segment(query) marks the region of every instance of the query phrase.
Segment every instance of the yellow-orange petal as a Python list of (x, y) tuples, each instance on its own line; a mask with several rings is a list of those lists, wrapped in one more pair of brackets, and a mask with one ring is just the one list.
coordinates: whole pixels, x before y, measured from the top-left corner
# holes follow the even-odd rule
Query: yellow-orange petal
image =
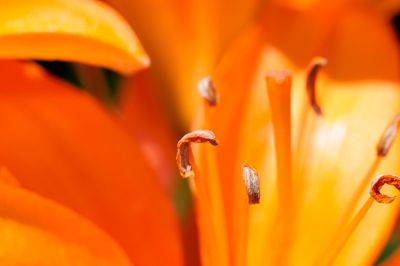
[(148, 65), (149, 61), (137, 38), (128, 25), (117, 12), (100, 1), (92, 0), (71, 1), (65, 0), (38, 0), (8, 1), (2, 0), (0, 5), (4, 7), (0, 11), (0, 58), (36, 59), (49, 60), (63, 60), (83, 63), (110, 68), (124, 74), (129, 74)]
[(113, 239), (95, 225), (75, 212), (53, 201), (19, 187), (2, 183), (0, 183), (0, 260), (2, 265), (41, 265), (45, 266), (56, 265), (72, 265), (87, 266), (91, 265), (112, 266), (129, 266), (131, 263), (125, 253)]
[(126, 252), (134, 264), (143, 265), (181, 265), (183, 260), (177, 219), (173, 210), (172, 204), (140, 149), (138, 142), (131, 138), (111, 115), (104, 110), (101, 105), (89, 96), (61, 82), (49, 77), (35, 65), (12, 62), (0, 62), (0, 77), (2, 85), (0, 89), (0, 120), (4, 127), (0, 134), (0, 165), (4, 165), (15, 175), (22, 186), (55, 200), (87, 217), (112, 236)]

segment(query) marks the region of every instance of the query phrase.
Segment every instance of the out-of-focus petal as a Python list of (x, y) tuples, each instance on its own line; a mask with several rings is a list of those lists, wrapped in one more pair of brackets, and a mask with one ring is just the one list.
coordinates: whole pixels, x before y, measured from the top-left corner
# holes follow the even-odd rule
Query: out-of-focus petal
[(22, 186), (57, 201), (87, 217), (115, 238), (126, 252), (134, 264), (143, 265), (157, 265), (161, 264), (180, 265), (182, 261), (181, 246), (177, 221), (172, 205), (160, 183), (148, 163), (139, 146), (99, 104), (89, 96), (47, 76), (35, 65), (12, 62), (1, 62), (0, 80), (3, 82), (0, 90), (0, 120), (5, 127), (0, 133), (0, 164), (6, 166), (18, 179)]
[(398, 14), (400, 11), (400, 2), (396, 0), (379, 1), (375, 1), (371, 0), (372, 3), (371, 4), (376, 6), (376, 7), (382, 14), (386, 15), (389, 19), (394, 15)]
[(58, 0), (44, 0), (34, 1), (30, 0), (14, 1), (1, 0), (0, 4), (5, 7), (0, 11), (0, 58), (23, 58), (49, 60), (64, 60), (90, 64), (110, 68), (124, 74), (129, 74), (148, 65), (149, 61), (137, 38), (128, 25), (114, 10), (97, 0), (82, 0), (78, 1)]
[[(378, 80), (399, 81), (400, 77), (400, 52), (398, 42), (394, 30), (385, 18), (381, 17), (368, 8), (355, 8), (344, 9), (334, 26), (334, 29), (325, 47), (326, 55), (329, 62), (326, 69), (328, 75), (334, 79), (348, 81), (354, 81), (362, 79)], [(372, 43), (371, 36), (376, 40)]]
[(284, 1), (275, 0), (275, 2), (281, 5), (285, 5), (285, 6), (295, 10), (301, 11), (305, 11), (313, 8), (321, 10), (326, 10), (330, 9), (333, 10), (343, 6), (350, 5), (355, 2), (357, 2), (357, 0), (337, 0), (333, 1), (315, 0), (282, 0)]
[(165, 186), (171, 191), (178, 175), (176, 171), (175, 158), (177, 137), (167, 112), (165, 103), (160, 98), (159, 92), (155, 87), (149, 71), (144, 71), (125, 81), (122, 87), (122, 91), (120, 99), (120, 105), (122, 116), (122, 122), (139, 144), (150, 165), (152, 166)]
[(41, 265), (45, 266), (56, 265), (77, 265), (81, 266), (98, 265), (104, 266), (108, 265), (131, 266), (128, 258), (121, 248), (110, 237), (91, 222), (82, 217), (78, 214), (48, 199), (16, 186), (0, 183), (0, 260), (2, 265)]
[[(200, 102), (197, 96), (196, 85), (199, 80), (205, 76), (209, 75), (222, 55), (223, 51), (235, 37), (238, 32), (254, 18), (262, 4), (263, 0), (203, 1), (154, 0), (140, 1), (118, 0), (109, 0), (128, 20), (134, 28), (148, 53), (152, 59), (152, 71), (156, 74), (158, 87), (167, 91), (175, 109), (180, 119), (184, 118), (186, 127), (192, 117), (194, 108)], [(157, 19), (149, 20), (148, 13)]]

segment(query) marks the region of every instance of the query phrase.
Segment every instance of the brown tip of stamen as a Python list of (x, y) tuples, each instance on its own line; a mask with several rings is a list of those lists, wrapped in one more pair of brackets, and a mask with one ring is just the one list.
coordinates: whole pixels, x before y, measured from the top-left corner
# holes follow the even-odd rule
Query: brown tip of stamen
[(320, 106), (317, 101), (316, 96), (316, 82), (317, 76), (321, 68), (325, 66), (327, 63), (327, 59), (320, 57), (318, 57), (313, 59), (308, 68), (307, 74), (306, 85), (308, 95), (310, 104), (312, 108), (317, 115), (322, 115), (322, 111)]
[(249, 204), (259, 204), (260, 200), (260, 187), (259, 178), (256, 170), (253, 168), (243, 163), (242, 168), (242, 173), (243, 179), (245, 184), (248, 197)]
[(212, 131), (206, 130), (197, 130), (190, 132), (185, 135), (178, 141), (177, 146), (177, 152), (176, 159), (181, 176), (185, 178), (193, 177), (194, 173), (191, 165), (189, 160), (190, 148), (190, 143), (201, 143), (208, 142), (213, 145), (218, 145), (215, 135)]
[(218, 102), (219, 98), (219, 96), (218, 92), (215, 87), (210, 77), (205, 77), (198, 82), (198, 90), (201, 96), (205, 99), (209, 106), (216, 106)]
[(399, 113), (394, 116), (394, 117), (389, 124), (383, 133), (381, 137), (377, 146), (377, 156), (381, 157), (385, 157), (388, 153), (394, 142), (398, 133), (398, 129), (400, 125), (400, 115)]
[(371, 197), (375, 199), (377, 202), (382, 203), (390, 203), (394, 201), (396, 197), (389, 196), (381, 194), (380, 190), (385, 184), (387, 185), (391, 185), (397, 188), (397, 190), (400, 190), (400, 177), (393, 175), (381, 175), (372, 181), (371, 186), (370, 193)]

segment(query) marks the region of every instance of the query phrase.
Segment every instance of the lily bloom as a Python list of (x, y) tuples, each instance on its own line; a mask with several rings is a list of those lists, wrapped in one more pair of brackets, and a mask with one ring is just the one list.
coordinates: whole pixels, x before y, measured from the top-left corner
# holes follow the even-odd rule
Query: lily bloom
[(51, 76), (34, 63), (16, 61), (15, 59), (64, 60), (107, 67), (125, 74), (132, 73), (147, 66), (149, 60), (131, 29), (121, 16), (102, 2), (88, 0), (80, 1), (49, 0), (33, 1), (4, 2), (0, 14), (0, 57), (4, 59), (0, 63), (0, 119), (3, 125), (0, 135), (1, 148), (0, 155), (0, 232), (0, 260), (3, 265), (157, 265), (165, 263), (172, 265), (182, 265), (182, 254), (177, 218), (169, 196), (142, 152), (139, 139), (133, 139), (120, 124), (118, 119), (93, 98), (85, 93)]
[[(200, 80), (199, 89), (206, 102), (199, 110), (192, 127), (194, 131), (180, 139), (177, 159), (182, 175), (190, 178), (195, 199), (199, 229), (202, 265), (371, 265), (378, 257), (395, 225), (399, 201), (386, 205), (371, 202), (367, 186), (378, 173), (399, 174), (398, 153), (398, 141), (393, 148), (393, 152), (383, 149), (388, 130), (392, 132), (397, 130), (397, 119), (390, 123), (399, 111), (399, 50), (395, 35), (386, 20), (371, 7), (359, 2), (333, 9), (319, 7), (300, 12), (274, 4), (265, 7), (264, 15), (240, 35), (211, 76), (211, 81)], [(192, 145), (193, 155), (185, 154), (188, 143), (208, 142), (219, 145)], [(324, 56), (329, 64), (317, 75), (317, 70), (327, 62), (316, 56)], [(212, 103), (218, 93), (220, 99), (215, 107)], [(257, 205), (248, 206), (248, 193), (250, 202), (261, 202)], [(242, 170), (249, 188), (245, 189)], [(259, 177), (259, 186), (254, 180), (255, 175)], [(376, 41), (370, 43), (371, 35)]]
[[(383, 154), (387, 145), (378, 144), (379, 152), (374, 149), (389, 119), (398, 111), (398, 62), (392, 57), (397, 51), (392, 34), (385, 23), (368, 10), (358, 9), (300, 13), (269, 5), (266, 17), (245, 31), (233, 45), (215, 72), (210, 73), (215, 83), (216, 92), (208, 91), (211, 83), (206, 79), (201, 82), (201, 91), (210, 103), (217, 101), (212, 97), (219, 94), (219, 102), (215, 108), (201, 106), (192, 127), (214, 129), (220, 143), (219, 149), (203, 145), (195, 153), (194, 160), (184, 156), (184, 163), (193, 162), (196, 181), (191, 179), (197, 207), (203, 265), (264, 265), (270, 263), (319, 264), (326, 254), (340, 265), (370, 264), (379, 252), (393, 225), (397, 209), (393, 203), (384, 207), (369, 203), (367, 189), (362, 185), (378, 171), (396, 173), (396, 153)], [(176, 219), (170, 203), (153, 170), (159, 164), (147, 161), (140, 138), (131, 138), (112, 116), (91, 98), (48, 76), (36, 66), (9, 61), (1, 67), (4, 81), (0, 106), (6, 127), (0, 134), (2, 141), (1, 162), (5, 166), (0, 175), (5, 184), (0, 186), (3, 202), (3, 226), (9, 234), (2, 234), (5, 245), (2, 261), (12, 264), (130, 265), (182, 265), (182, 257)], [(40, 21), (41, 30), (26, 31), (31, 42), (37, 44), (37, 50), (30, 51), (18, 41), (10, 42), (8, 57), (75, 60), (110, 67), (124, 73), (130, 73), (148, 63), (148, 59), (129, 44), (138, 44), (122, 22), (122, 29), (115, 25), (101, 34), (94, 34), (100, 22), (98, 12), (109, 9), (96, 2), (83, 1), (90, 7), (79, 9), (72, 22), (79, 26), (58, 28), (62, 37), (56, 44), (64, 49), (48, 54), (40, 47), (58, 39), (54, 23), (71, 17), (61, 12), (49, 22), (46, 15)], [(52, 11), (71, 10), (68, 1), (43, 1), (44, 11), (33, 7), (33, 0), (24, 18), (16, 24), (23, 29), (27, 19)], [(353, 38), (354, 32), (362, 32), (369, 37), (364, 30), (366, 22), (383, 47), (376, 52), (374, 46), (359, 50), (358, 39)], [(318, 117), (310, 110), (304, 87), (314, 78), (319, 80), (317, 98), (310, 98), (314, 109), (317, 100), (324, 116)], [(305, 73), (305, 63), (317, 55), (324, 55), (329, 62), (326, 72), (317, 77), (312, 74), (321, 61), (312, 64), (309, 73)], [(193, 133), (180, 142), (180, 151), (187, 150), (189, 142), (203, 140)], [(242, 173), (242, 163), (247, 163), (243, 169), (251, 201), (261, 203), (249, 208)], [(70, 29), (84, 29), (90, 45), (78, 45), (82, 31), (70, 33)], [(105, 11), (104, 17), (121, 22), (113, 11)], [(365, 198), (353, 202), (353, 194), (360, 189)], [(293, 77), (287, 72), (266, 72), (280, 68), (294, 71)], [(337, 34), (332, 43), (322, 41), (333, 32)], [(264, 73), (268, 73), (268, 95), (265, 90)], [(207, 134), (203, 138), (217, 145), (214, 137)], [(86, 9), (92, 15), (84, 18), (78, 16)], [(328, 253), (331, 243), (338, 248)], [(355, 206), (365, 201), (367, 208)], [(281, 35), (276, 29), (283, 29), (287, 35)], [(294, 20), (285, 25), (287, 16)], [(352, 212), (362, 219), (352, 219)], [(234, 17), (242, 11), (235, 8)], [(185, 80), (184, 72), (176, 71)], [(191, 53), (182, 51), (185, 58)], [(313, 30), (308, 36), (305, 30)]]

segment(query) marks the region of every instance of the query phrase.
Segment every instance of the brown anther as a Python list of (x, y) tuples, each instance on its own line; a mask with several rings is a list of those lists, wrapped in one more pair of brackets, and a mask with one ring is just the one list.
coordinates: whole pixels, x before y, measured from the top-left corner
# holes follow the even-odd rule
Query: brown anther
[(198, 82), (198, 90), (200, 94), (207, 102), (209, 106), (216, 106), (218, 102), (219, 98), (219, 95), (210, 77), (205, 77)]
[(185, 135), (178, 141), (177, 146), (177, 152), (176, 159), (181, 176), (185, 178), (191, 177), (195, 176), (193, 170), (189, 160), (190, 150), (190, 143), (201, 143), (208, 142), (213, 145), (219, 145), (213, 132), (208, 130), (196, 130), (191, 132), (190, 132)]
[(381, 194), (380, 189), (381, 189), (383, 185), (391, 185), (397, 188), (397, 190), (400, 190), (400, 177), (392, 175), (381, 175), (372, 181), (371, 185), (370, 194), (373, 199), (380, 203), (390, 203), (394, 201), (396, 197), (389, 196)]
[(260, 201), (260, 188), (259, 177), (256, 170), (253, 168), (243, 163), (242, 168), (242, 173), (243, 179), (245, 184), (248, 197), (249, 204), (258, 204)]
[(308, 68), (307, 74), (306, 85), (308, 95), (310, 104), (312, 108), (317, 115), (322, 115), (322, 111), (320, 106), (317, 101), (316, 96), (316, 79), (319, 72), (321, 68), (325, 66), (327, 63), (327, 59), (320, 57), (318, 57), (313, 59)]
[(389, 124), (383, 133), (381, 137), (377, 146), (377, 156), (384, 157), (387, 155), (396, 138), (400, 124), (400, 115), (399, 113), (394, 116), (394, 117)]

